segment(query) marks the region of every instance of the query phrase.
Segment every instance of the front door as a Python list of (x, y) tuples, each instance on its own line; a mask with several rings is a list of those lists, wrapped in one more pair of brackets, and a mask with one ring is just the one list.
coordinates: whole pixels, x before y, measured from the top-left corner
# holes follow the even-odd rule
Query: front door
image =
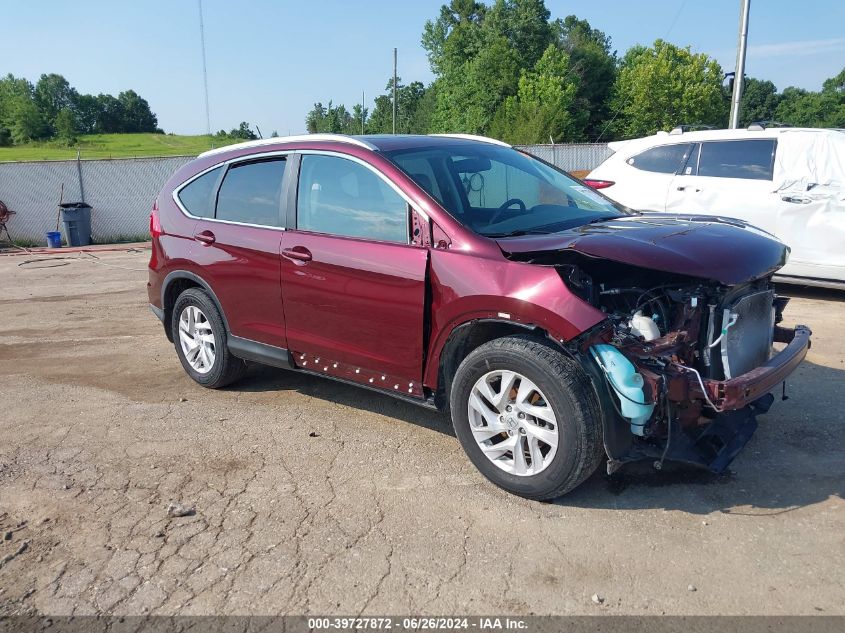
[(282, 238), (281, 272), (288, 346), (298, 367), (413, 396), (421, 396), (427, 249), (409, 243), (409, 204), (384, 177), (366, 164), (335, 154), (306, 153), (302, 155), (298, 183), (296, 227), (287, 229)]

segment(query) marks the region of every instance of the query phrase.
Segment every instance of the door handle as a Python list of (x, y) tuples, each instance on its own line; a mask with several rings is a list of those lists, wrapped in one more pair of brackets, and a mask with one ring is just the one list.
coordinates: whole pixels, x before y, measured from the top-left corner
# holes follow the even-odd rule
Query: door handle
[(688, 189), (692, 189), (695, 193), (697, 193), (701, 191), (701, 189), (684, 186), (678, 186), (676, 191), (684, 191)]
[(801, 196), (795, 196), (785, 195), (780, 198), (785, 202), (797, 204), (808, 204), (812, 201), (810, 198)]
[(202, 243), (207, 246), (215, 243), (216, 239), (214, 233), (208, 230), (205, 230), (201, 232), (194, 235), (195, 240)]
[(312, 260), (312, 253), (303, 247), (295, 247), (288, 249), (283, 249), (281, 254), (285, 257), (292, 260), (303, 262), (307, 262)]

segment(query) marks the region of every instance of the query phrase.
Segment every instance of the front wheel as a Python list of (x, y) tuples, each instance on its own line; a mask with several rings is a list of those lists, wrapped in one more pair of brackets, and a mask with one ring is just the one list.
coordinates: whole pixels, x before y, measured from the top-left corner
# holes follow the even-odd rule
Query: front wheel
[(469, 458), (485, 477), (505, 490), (530, 499), (543, 500), (558, 497), (575, 488), (594, 472), (602, 459), (601, 409), (589, 377), (577, 363), (549, 344), (527, 336), (513, 336), (490, 341), (471, 352), (461, 364), (452, 383), (450, 402), (455, 432)]

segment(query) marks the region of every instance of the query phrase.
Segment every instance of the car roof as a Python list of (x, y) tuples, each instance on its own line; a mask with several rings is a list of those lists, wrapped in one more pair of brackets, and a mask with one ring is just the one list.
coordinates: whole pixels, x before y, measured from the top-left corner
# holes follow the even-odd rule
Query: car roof
[(319, 142), (328, 142), (352, 145), (368, 149), (372, 151), (388, 151), (427, 147), (433, 147), (453, 145), (457, 142), (475, 142), (510, 147), (511, 146), (499, 140), (480, 136), (461, 134), (403, 135), (380, 134), (375, 135), (307, 134), (282, 137), (275, 137), (222, 146), (202, 153), (201, 158), (228, 152), (252, 148), (260, 148), (279, 145)]
[(813, 128), (779, 127), (764, 128), (760, 127), (751, 129), (745, 128), (735, 129), (701, 130), (683, 132), (674, 130), (670, 133), (660, 131), (651, 136), (609, 143), (610, 150), (617, 152), (624, 148), (638, 150), (647, 147), (680, 143), (719, 140), (740, 140), (776, 138), (785, 134), (808, 134), (806, 133), (841, 135), (844, 131), (834, 128)]

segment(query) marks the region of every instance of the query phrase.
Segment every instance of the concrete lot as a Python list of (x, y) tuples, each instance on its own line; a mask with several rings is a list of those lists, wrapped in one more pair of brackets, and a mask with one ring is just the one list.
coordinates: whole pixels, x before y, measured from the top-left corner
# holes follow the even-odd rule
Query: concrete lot
[[(98, 254), (99, 264), (75, 258), (24, 263), (30, 256), (0, 256), (0, 561), (0, 613), (221, 614), (225, 613), (400, 614), (568, 614), (845, 614), (845, 433), (842, 420), (845, 407), (845, 293), (804, 291), (787, 307), (787, 323), (807, 322), (815, 331), (812, 353), (790, 384), (788, 402), (777, 402), (729, 476), (717, 478), (695, 471), (632, 469), (610, 480), (601, 471), (575, 492), (553, 504), (532, 503), (506, 494), (485, 481), (465, 459), (446, 418), (384, 396), (279, 370), (258, 370), (240, 384), (222, 391), (203, 390), (186, 377), (156, 318), (146, 309), (146, 252)], [(170, 500), (197, 505), (195, 516), (167, 519)]]

